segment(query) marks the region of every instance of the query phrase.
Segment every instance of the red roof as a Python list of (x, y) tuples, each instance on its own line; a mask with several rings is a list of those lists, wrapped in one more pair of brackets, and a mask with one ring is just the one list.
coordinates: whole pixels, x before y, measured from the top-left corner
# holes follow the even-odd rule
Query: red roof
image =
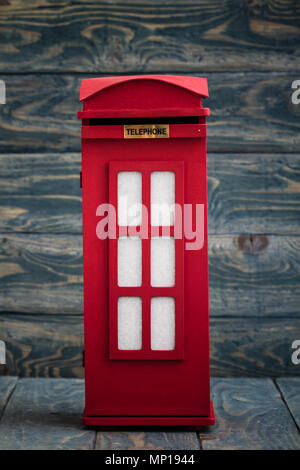
[(80, 96), (80, 101), (86, 100), (95, 94), (107, 88), (125, 82), (135, 80), (155, 80), (171, 84), (185, 89), (203, 97), (208, 97), (208, 90), (206, 78), (183, 76), (161, 75), (134, 75), (132, 76), (128, 76), (106, 77), (85, 79), (81, 81)]

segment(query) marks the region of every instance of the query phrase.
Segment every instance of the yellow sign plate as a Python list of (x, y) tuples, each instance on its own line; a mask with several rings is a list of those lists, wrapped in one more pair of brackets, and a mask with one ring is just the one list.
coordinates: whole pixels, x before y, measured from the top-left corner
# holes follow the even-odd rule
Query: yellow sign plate
[(124, 138), (169, 138), (169, 124), (164, 125), (154, 124), (145, 124), (143, 125), (124, 125)]

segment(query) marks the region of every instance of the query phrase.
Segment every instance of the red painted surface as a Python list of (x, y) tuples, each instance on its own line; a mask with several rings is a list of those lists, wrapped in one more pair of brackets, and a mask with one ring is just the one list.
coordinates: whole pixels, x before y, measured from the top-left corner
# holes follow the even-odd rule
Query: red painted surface
[[(199, 102), (194, 107), (184, 108), (183, 107), (179, 108), (174, 107), (172, 108), (151, 108), (147, 107), (146, 109), (127, 109), (126, 111), (127, 117), (134, 117), (138, 115), (139, 117), (172, 116), (209, 116), (209, 108), (199, 108)], [(95, 118), (100, 117), (104, 118), (111, 117), (116, 118), (120, 117), (124, 117), (124, 109), (111, 109), (108, 107), (103, 109), (80, 111), (77, 112), (77, 117), (81, 119), (88, 118)]]
[(137, 76), (134, 75), (130, 76), (126, 76), (108, 77), (88, 79), (83, 79), (80, 91), (80, 101), (86, 100), (99, 92), (117, 85), (122, 85), (125, 83), (130, 83), (131, 89), (135, 91), (141, 79), (153, 82), (166, 83), (169, 85), (174, 85), (178, 87), (183, 88), (196, 94), (203, 97), (208, 97), (208, 93), (207, 80), (204, 78), (192, 77), (184, 76), (186, 77), (163, 75), (149, 75)]
[[(84, 100), (84, 113), (94, 112), (94, 117), (101, 117), (109, 110), (105, 117), (132, 117), (141, 118), (148, 109), (155, 110), (153, 116), (174, 116), (174, 109), (193, 109), (193, 116), (199, 116), (198, 124), (173, 124), (170, 117), (170, 138), (160, 139), (124, 139), (122, 125), (93, 125), (88, 119), (84, 119), (82, 129), (82, 175), (85, 347), (85, 370), (86, 402), (84, 422), (91, 425), (158, 425), (199, 426), (214, 423), (213, 409), (210, 400), (209, 375), (208, 280), (206, 163), (206, 127), (201, 98), (207, 96), (206, 80), (193, 77), (170, 77), (166, 80), (160, 76), (137, 76), (108, 79), (83, 80), (81, 96)], [(150, 208), (150, 171), (174, 171), (176, 180), (176, 203), (205, 204), (204, 231), (204, 246), (199, 250), (184, 250), (185, 240), (175, 240), (176, 272), (175, 287), (150, 287), (150, 239), (142, 239), (143, 259), (143, 281), (141, 287), (118, 287), (116, 282), (117, 262), (117, 240), (100, 240), (96, 234), (96, 226), (100, 219), (95, 213), (99, 204), (117, 201), (117, 171), (131, 170), (143, 172), (143, 203)], [(151, 351), (150, 346), (150, 323), (149, 306), (151, 296), (173, 295), (176, 299), (176, 347), (174, 351)], [(119, 295), (130, 295), (142, 297), (143, 307), (143, 345), (140, 351), (120, 351), (117, 347), (117, 329), (116, 302)]]

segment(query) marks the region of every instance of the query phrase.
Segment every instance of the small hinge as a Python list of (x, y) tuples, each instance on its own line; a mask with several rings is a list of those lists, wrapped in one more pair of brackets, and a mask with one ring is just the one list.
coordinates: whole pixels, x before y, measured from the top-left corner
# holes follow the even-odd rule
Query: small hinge
[(82, 172), (80, 172), (80, 188), (82, 188)]

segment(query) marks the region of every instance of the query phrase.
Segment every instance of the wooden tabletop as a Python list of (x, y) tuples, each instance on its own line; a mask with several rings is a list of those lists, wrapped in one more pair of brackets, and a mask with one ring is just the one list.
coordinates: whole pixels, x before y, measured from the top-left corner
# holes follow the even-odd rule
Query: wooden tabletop
[(3, 376), (0, 381), (0, 449), (56, 449), (149, 450), (162, 449), (171, 450), (230, 449), (300, 449), (300, 378), (281, 378), (274, 380), (267, 378), (212, 378), (212, 397), (214, 402), (216, 417), (216, 425), (211, 428), (205, 428), (199, 433), (184, 430), (162, 429), (148, 429), (108, 431), (87, 429), (82, 425), (81, 418), (84, 405), (84, 382), (79, 379), (64, 379), (22, 378)]

